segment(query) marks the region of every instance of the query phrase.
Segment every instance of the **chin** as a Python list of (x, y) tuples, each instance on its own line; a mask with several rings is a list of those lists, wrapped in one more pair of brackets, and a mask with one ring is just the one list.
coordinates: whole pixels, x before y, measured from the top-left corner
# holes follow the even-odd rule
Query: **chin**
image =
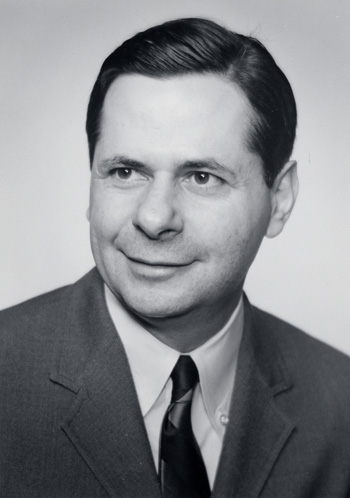
[(181, 299), (168, 298), (150, 292), (148, 296), (133, 294), (131, 297), (124, 293), (118, 294), (118, 297), (124, 306), (135, 315), (141, 318), (169, 318), (182, 315), (189, 311), (188, 304), (184, 303)]

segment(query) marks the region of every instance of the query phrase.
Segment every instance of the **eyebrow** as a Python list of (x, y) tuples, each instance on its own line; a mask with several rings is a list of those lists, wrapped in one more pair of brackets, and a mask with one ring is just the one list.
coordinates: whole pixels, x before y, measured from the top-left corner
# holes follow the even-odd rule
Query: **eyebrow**
[(107, 159), (102, 160), (99, 164), (99, 167), (103, 168), (110, 168), (119, 166), (123, 166), (133, 168), (141, 168), (139, 169), (145, 168), (146, 165), (141, 162), (138, 161), (127, 157), (122, 155), (117, 155)]
[(219, 163), (215, 160), (211, 158), (201, 160), (189, 160), (180, 164), (183, 169), (196, 169), (200, 170), (205, 169), (217, 172), (234, 175), (234, 172), (229, 169), (225, 166)]
[[(203, 169), (227, 175), (236, 178), (236, 173), (227, 167), (221, 164), (211, 157), (206, 159), (198, 160), (188, 160), (181, 162), (177, 165), (180, 169), (189, 170), (203, 170)], [(111, 168), (121, 166), (139, 169), (149, 168), (149, 165), (133, 159), (123, 155), (117, 155), (110, 158), (102, 160), (99, 164), (99, 167), (103, 168)]]

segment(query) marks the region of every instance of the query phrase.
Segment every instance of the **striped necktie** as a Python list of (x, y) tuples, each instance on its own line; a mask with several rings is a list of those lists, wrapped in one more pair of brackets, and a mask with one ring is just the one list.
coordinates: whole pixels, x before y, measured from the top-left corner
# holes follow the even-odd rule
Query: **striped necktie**
[(181, 355), (171, 374), (173, 382), (172, 398), (163, 422), (161, 437), (160, 460), (159, 466), (162, 491), (164, 498), (206, 498), (210, 496), (210, 488), (204, 463), (199, 448), (192, 430), (191, 419), (191, 406), (194, 389), (199, 379), (197, 368), (191, 357), (186, 355)]

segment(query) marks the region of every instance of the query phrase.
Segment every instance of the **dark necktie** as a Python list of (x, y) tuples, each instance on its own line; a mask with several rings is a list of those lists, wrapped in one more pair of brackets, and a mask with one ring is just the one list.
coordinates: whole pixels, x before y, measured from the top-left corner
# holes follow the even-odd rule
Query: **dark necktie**
[(178, 360), (171, 374), (173, 382), (172, 398), (163, 422), (161, 437), (160, 460), (159, 464), (162, 493), (165, 498), (206, 498), (210, 496), (210, 489), (204, 463), (197, 443), (192, 430), (191, 419), (191, 407), (194, 388), (199, 379), (197, 368), (190, 356), (182, 355)]

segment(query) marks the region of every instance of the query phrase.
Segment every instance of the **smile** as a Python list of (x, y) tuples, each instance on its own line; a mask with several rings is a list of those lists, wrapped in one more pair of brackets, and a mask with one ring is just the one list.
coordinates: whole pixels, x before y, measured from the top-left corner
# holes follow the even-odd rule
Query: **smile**
[(179, 267), (188, 266), (192, 263), (169, 262), (163, 261), (151, 261), (145, 260), (142, 258), (135, 258), (128, 256), (126, 257), (131, 261), (144, 265), (155, 267)]
[(125, 255), (127, 260), (129, 269), (134, 276), (138, 278), (155, 281), (163, 281), (175, 277), (189, 268), (193, 262), (187, 263), (159, 260), (151, 261), (140, 258), (136, 258)]

